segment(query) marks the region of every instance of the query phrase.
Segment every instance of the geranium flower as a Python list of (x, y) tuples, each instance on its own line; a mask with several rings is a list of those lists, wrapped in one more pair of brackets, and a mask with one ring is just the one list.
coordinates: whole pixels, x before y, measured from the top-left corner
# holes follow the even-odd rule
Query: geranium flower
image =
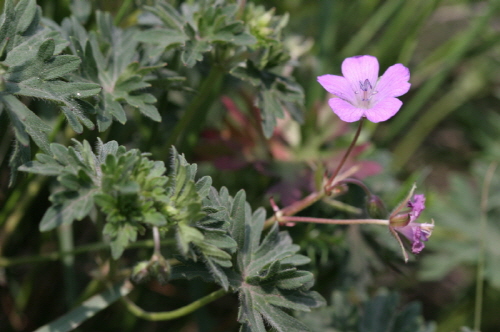
[(400, 227), (394, 227), (395, 230), (406, 237), (406, 238), (412, 242), (412, 252), (415, 254), (419, 254), (423, 250), (425, 246), (424, 242), (426, 242), (430, 236), (432, 232), (434, 225), (426, 223), (417, 223), (416, 220), (419, 216), (421, 212), (425, 209), (425, 196), (422, 194), (418, 195), (414, 195), (412, 200), (408, 201), (407, 205), (410, 209), (410, 212), (408, 213), (409, 221), (407, 225)]
[(401, 247), (406, 262), (408, 257), (403, 244), (398, 234), (405, 236), (411, 242), (413, 254), (418, 254), (423, 250), (425, 246), (424, 242), (428, 241), (434, 228), (434, 223), (421, 223), (415, 222), (425, 208), (425, 196), (422, 194), (413, 195), (416, 186), (414, 185), (411, 189), (405, 200), (393, 211), (389, 217), (389, 229), (398, 241)]
[(397, 113), (402, 105), (402, 103), (399, 99), (395, 98), (404, 94), (408, 91), (411, 85), (409, 82), (410, 74), (408, 68), (400, 64), (396, 64), (388, 68), (384, 74), (379, 78), (379, 64), (377, 58), (369, 55), (365, 55), (346, 58), (342, 64), (342, 72), (343, 76), (331, 75), (330, 74), (319, 76), (318, 81), (326, 90), (337, 97), (329, 99), (329, 105), (332, 109), (343, 121), (350, 122), (359, 121), (363, 116), (372, 122), (377, 122), (386, 121)]

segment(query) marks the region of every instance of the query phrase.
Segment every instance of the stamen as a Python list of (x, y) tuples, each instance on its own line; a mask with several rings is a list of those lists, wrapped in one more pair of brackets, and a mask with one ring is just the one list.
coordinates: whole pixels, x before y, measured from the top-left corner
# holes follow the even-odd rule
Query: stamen
[(363, 91), (367, 92), (367, 91), (372, 89), (372, 87), (370, 81), (367, 79), (363, 82), (360, 81), (360, 89)]
[(372, 88), (370, 81), (367, 79), (363, 82), (360, 81), (360, 88), (363, 92), (363, 101), (368, 101), (373, 93), (371, 92)]

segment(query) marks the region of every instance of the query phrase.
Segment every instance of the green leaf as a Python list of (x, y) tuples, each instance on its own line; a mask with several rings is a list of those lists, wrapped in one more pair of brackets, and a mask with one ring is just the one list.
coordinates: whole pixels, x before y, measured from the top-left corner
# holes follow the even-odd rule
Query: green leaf
[(211, 44), (207, 41), (201, 40), (200, 41), (194, 40), (190, 40), (186, 42), (184, 50), (181, 57), (183, 63), (188, 67), (193, 67), (195, 64), (203, 59), (203, 53), (210, 51), (212, 48)]
[[(243, 324), (242, 330), (251, 331), (266, 331), (264, 321), (279, 331), (308, 331), (307, 327), (285, 311), (289, 309), (307, 311), (312, 307), (321, 306), (325, 302), (320, 295), (309, 288), (313, 285), (313, 276), (310, 272), (298, 270), (297, 266), (308, 262), (296, 253), (300, 248), (293, 244), (287, 232), (279, 232), (277, 224), (261, 239), (266, 216), (264, 209), (257, 209), (253, 214), (245, 198), (245, 192), (240, 190), (234, 198), (228, 194), (227, 188), (223, 188), (218, 192), (213, 187), (204, 202), (205, 207), (210, 207), (213, 212), (209, 214), (209, 219), (227, 221), (230, 234), (239, 248), (236, 254), (236, 275), (228, 270), (211, 271), (213, 278), (221, 278), (215, 274), (219, 272), (228, 283), (239, 292), (241, 303), (238, 320)], [(193, 272), (193, 276), (204, 276), (201, 272)]]
[(46, 153), (49, 149), (49, 145), (47, 135), (50, 132), (50, 128), (29, 109), (25, 105), (12, 95), (1, 95), (0, 100), (4, 105), (8, 112), (9, 117), (14, 127), (16, 138), (19, 142), (25, 146), (30, 146), (29, 137), (31, 137), (36, 144)]
[[(14, 8), (12, 0), (5, 3), (0, 28), (0, 39), (2, 43), (0, 58), (4, 59), (0, 65), (3, 70), (1, 81), (5, 83), (0, 101), (9, 111), (9, 117), (14, 128), (17, 140), (24, 146), (29, 146), (29, 136), (44, 152), (48, 151), (48, 141), (46, 135), (51, 129), (37, 116), (13, 96), (41, 98), (54, 102), (59, 105), (65, 107), (63, 111), (74, 128), (81, 132), (82, 128), (79, 121), (89, 127), (93, 126), (86, 115), (86, 111), (82, 109), (78, 99), (94, 95), (100, 91), (100, 87), (96, 84), (69, 82), (66, 76), (78, 69), (80, 62), (78, 57), (71, 55), (57, 55), (67, 46), (58, 33), (45, 26), (40, 25), (41, 13), (34, 0), (20, 0)], [(22, 162), (11, 159), (11, 165), (18, 165)], [(20, 155), (15, 153), (13, 159)]]
[[(42, 219), (39, 226), (40, 231), (49, 231), (61, 225), (70, 223), (76, 220), (81, 220), (89, 214), (94, 204), (93, 196), (98, 191), (95, 189), (84, 191), (79, 188), (75, 188), (71, 193), (67, 193), (63, 202), (52, 206), (47, 210)], [(62, 200), (59, 194), (57, 199)]]
[(169, 187), (166, 211), (169, 224), (176, 226), (177, 244), (182, 254), (194, 262), (201, 258), (210, 272), (214, 276), (214, 280), (227, 290), (229, 286), (229, 280), (222, 268), (232, 267), (232, 256), (227, 252), (236, 249), (236, 242), (228, 235), (228, 224), (226, 220), (220, 220), (218, 212), (213, 213), (205, 212), (202, 205), (203, 199), (209, 192), (210, 179), (205, 177), (196, 182), (194, 180), (196, 172), (196, 165), (191, 165), (187, 163), (183, 156), (178, 154), (176, 150), (172, 147), (171, 158), (171, 165), (169, 173)]
[(165, 27), (143, 32), (140, 36), (144, 37), (141, 41), (157, 45), (158, 49), (153, 52), (154, 56), (174, 45), (184, 44), (181, 60), (188, 67), (192, 67), (198, 62), (203, 60), (204, 54), (211, 51), (215, 45), (221, 44), (225, 47), (232, 46), (252, 46), (258, 41), (247, 30), (242, 21), (236, 19), (238, 8), (235, 4), (225, 4), (207, 1), (200, 4), (183, 4), (182, 14), (166, 2), (160, 1), (156, 7), (144, 7), (160, 19)]
[[(144, 90), (151, 86), (148, 74), (164, 66), (164, 64), (159, 64), (155, 66), (143, 66), (136, 60), (140, 58), (138, 50), (138, 30), (134, 28), (121, 29), (113, 25), (112, 19), (109, 13), (96, 12), (97, 31), (88, 34), (76, 18), (66, 19), (62, 25), (66, 36), (70, 42), (72, 51), (81, 59), (82, 65), (80, 71), (82, 78), (96, 83), (103, 87), (100, 100), (96, 108), (98, 129), (102, 131), (108, 129), (114, 119), (123, 124), (127, 121), (124, 106), (128, 105), (155, 121), (161, 121), (161, 117), (155, 105), (156, 101), (153, 95)], [(76, 34), (80, 38), (74, 38)]]

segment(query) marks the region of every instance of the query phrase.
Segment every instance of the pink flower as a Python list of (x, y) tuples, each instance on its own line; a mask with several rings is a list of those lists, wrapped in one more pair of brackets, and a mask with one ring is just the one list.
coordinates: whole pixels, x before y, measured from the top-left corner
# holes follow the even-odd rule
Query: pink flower
[(409, 216), (409, 221), (407, 225), (400, 227), (395, 226), (394, 229), (398, 232), (403, 235), (412, 242), (412, 251), (415, 255), (419, 253), (424, 249), (425, 245), (424, 242), (426, 242), (430, 236), (432, 232), (434, 225), (425, 223), (419, 223), (415, 222), (419, 216), (421, 212), (425, 209), (425, 196), (422, 194), (418, 195), (414, 195), (412, 200), (408, 201), (407, 205), (410, 209)]
[(377, 58), (369, 55), (365, 55), (346, 58), (342, 64), (342, 72), (343, 76), (331, 75), (330, 74), (319, 76), (318, 81), (327, 91), (338, 97), (329, 99), (329, 104), (332, 109), (343, 121), (350, 122), (359, 121), (363, 116), (372, 122), (377, 122), (386, 121), (397, 113), (402, 105), (400, 99), (394, 98), (405, 94), (409, 89), (412, 84), (408, 83), (410, 76), (409, 70), (401, 64), (396, 64), (388, 68), (384, 74), (379, 78), (379, 64)]

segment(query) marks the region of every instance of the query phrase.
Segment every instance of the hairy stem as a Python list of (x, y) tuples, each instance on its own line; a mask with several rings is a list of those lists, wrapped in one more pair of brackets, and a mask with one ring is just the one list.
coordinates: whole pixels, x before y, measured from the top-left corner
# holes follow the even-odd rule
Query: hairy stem
[(371, 224), (382, 225), (389, 226), (389, 220), (381, 219), (330, 219), (309, 217), (293, 216), (284, 216), (279, 218), (279, 222), (304, 222), (309, 223), (332, 224), (344, 225), (357, 224)]
[[(265, 230), (272, 225), (277, 219), (277, 217), (284, 216), (288, 216), (293, 215), (301, 211), (310, 206), (316, 202), (326, 197), (328, 195), (323, 191), (318, 191), (310, 194), (303, 199), (292, 204), (278, 211), (275, 209), (275, 215), (267, 219), (264, 225)], [(343, 180), (347, 178), (359, 170), (359, 166), (354, 166), (349, 169), (341, 174), (338, 178), (339, 181)]]
[(124, 297), (122, 298), (123, 302), (128, 310), (133, 314), (140, 318), (152, 321), (162, 321), (175, 319), (189, 314), (211, 302), (212, 302), (228, 293), (225, 289), (220, 289), (181, 308), (172, 311), (164, 312), (148, 312), (139, 307), (128, 298)]

